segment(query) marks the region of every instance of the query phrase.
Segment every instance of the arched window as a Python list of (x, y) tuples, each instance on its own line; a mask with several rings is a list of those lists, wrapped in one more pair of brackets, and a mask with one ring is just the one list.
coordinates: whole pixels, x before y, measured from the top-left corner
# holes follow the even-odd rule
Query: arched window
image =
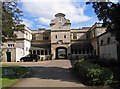
[(41, 55), (44, 55), (44, 51), (42, 49), (41, 51)]
[(36, 54), (36, 50), (33, 50), (33, 54)]
[(37, 50), (37, 54), (40, 55), (40, 50)]
[(101, 40), (101, 45), (103, 45), (103, 40)]
[(110, 36), (107, 40), (107, 44), (111, 43), (110, 42)]

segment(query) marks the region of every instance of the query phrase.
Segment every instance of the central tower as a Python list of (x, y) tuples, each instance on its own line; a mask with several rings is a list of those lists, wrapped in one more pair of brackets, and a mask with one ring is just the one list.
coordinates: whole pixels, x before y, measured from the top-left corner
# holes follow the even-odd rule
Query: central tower
[(58, 52), (59, 48), (65, 49), (66, 51), (65, 58), (68, 58), (68, 54), (70, 54), (70, 24), (71, 26), (70, 20), (65, 18), (65, 14), (61, 13), (58, 13), (55, 15), (55, 19), (51, 20), (50, 27), (51, 25), (51, 54), (53, 54), (53, 59), (58, 59), (59, 57), (58, 56)]

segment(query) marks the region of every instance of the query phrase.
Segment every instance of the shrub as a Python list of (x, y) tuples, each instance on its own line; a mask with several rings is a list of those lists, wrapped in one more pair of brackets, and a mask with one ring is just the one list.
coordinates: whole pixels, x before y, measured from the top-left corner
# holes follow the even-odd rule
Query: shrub
[(74, 66), (74, 68), (73, 68), (76, 73), (77, 73), (78, 77), (80, 77), (80, 79), (81, 79), (83, 83), (90, 85), (108, 85), (112, 83), (113, 75), (112, 71), (109, 70), (105, 68), (103, 68), (98, 65), (92, 64), (93, 63), (81, 62), (77, 62)]

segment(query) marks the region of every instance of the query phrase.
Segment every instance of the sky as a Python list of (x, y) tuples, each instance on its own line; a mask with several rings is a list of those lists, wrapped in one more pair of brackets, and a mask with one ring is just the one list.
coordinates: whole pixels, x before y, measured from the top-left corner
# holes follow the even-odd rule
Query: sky
[[(97, 18), (96, 14), (95, 14), (93, 9), (91, 5), (86, 5), (85, 2), (87, 0), (28, 0), (30, 1), (25, 0), (21, 0), (21, 4), (20, 8), (23, 12), (22, 20), (23, 20), (22, 24), (24, 24), (32, 30), (38, 30), (39, 28), (43, 28), (50, 29), (50, 24), (49, 26), (51, 19), (52, 21), (55, 17), (55, 14), (60, 13), (64, 13), (66, 15), (66, 19), (69, 19), (71, 23), (71, 28), (77, 28), (88, 27), (92, 26), (95, 22), (100, 22)], [(116, 1), (118, 0), (114, 0), (112, 1)]]

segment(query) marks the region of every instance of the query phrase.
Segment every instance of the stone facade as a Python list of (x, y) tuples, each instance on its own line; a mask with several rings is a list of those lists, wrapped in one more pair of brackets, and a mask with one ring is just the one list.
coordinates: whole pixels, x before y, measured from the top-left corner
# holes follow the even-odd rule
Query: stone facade
[[(15, 42), (12, 40), (8, 39), (7, 42), (3, 43), (3, 47), (2, 45), (3, 51), (3, 61), (7, 61), (8, 57), (7, 59), (6, 53), (9, 52), (11, 52), (11, 61), (19, 61), (20, 58), (30, 53), (35, 53), (39, 55), (40, 55), (40, 60), (45, 60), (50, 59), (52, 60), (61, 58), (65, 58), (72, 59), (79, 58), (96, 57), (109, 59), (112, 58), (117, 60), (118, 58), (117, 51), (118, 53), (117, 46), (117, 42), (114, 38), (114, 37), (110, 35), (111, 34), (105, 32), (106, 28), (102, 27), (102, 24), (100, 23), (96, 23), (91, 27), (84, 27), (76, 29), (73, 28), (72, 30), (70, 27), (71, 25), (70, 20), (66, 19), (64, 14), (63, 13), (60, 13), (56, 14), (54, 19), (50, 21), (50, 29), (41, 28), (37, 30), (29, 30), (26, 26), (23, 31), (25, 32), (16, 32), (14, 33), (18, 36)], [(108, 37), (109, 37), (110, 41), (109, 45), (105, 43)], [(101, 45), (101, 40), (104, 40), (103, 45)], [(9, 44), (11, 46), (11, 47), (8, 47)], [(113, 50), (110, 48), (114, 48)], [(12, 46), (11, 45), (10, 44), (12, 44)], [(14, 43), (14, 47), (13, 45)], [(64, 50), (64, 54), (63, 52)]]
[(25, 26), (23, 30), (22, 28), (22, 33), (21, 31), (17, 31), (13, 32), (17, 35), (17, 39), (15, 40), (8, 38), (6, 40), (3, 44), (2, 42), (2, 52), (3, 56), (2, 54), (3, 58), (2, 57), (3, 60), (1, 61), (8, 62), (13, 62), (17, 61), (15, 62), (19, 61), (20, 58), (29, 54), (29, 49), (30, 51), (32, 37), (31, 30), (30, 30), (26, 27)]
[(118, 58), (118, 53), (117, 55), (118, 51), (117, 53), (118, 49), (117, 48), (118, 44), (117, 46), (118, 42), (114, 39), (116, 38), (113, 36), (111, 36), (111, 34), (107, 32), (103, 34), (98, 37), (99, 43), (99, 51), (100, 51), (99, 55), (101, 59), (109, 59), (107, 60), (112, 59), (113, 59), (117, 60)]

